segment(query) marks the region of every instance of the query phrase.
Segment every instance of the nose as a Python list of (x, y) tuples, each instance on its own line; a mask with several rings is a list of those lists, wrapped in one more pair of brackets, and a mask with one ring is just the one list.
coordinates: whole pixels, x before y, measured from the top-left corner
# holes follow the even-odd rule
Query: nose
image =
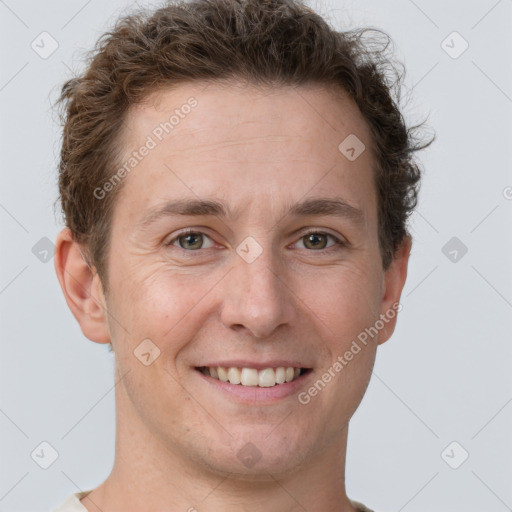
[(293, 324), (296, 313), (296, 299), (287, 280), (286, 275), (273, 260), (272, 250), (265, 250), (260, 256), (250, 263), (241, 258), (237, 260), (224, 285), (224, 298), (221, 316), (223, 324), (228, 328), (240, 331), (246, 328), (255, 338), (262, 338), (269, 337), (278, 327)]

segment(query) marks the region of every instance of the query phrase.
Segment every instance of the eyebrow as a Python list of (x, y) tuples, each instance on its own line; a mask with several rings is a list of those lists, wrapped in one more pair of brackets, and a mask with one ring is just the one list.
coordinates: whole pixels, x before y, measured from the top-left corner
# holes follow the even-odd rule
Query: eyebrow
[[(213, 199), (179, 199), (167, 202), (146, 212), (136, 224), (138, 229), (145, 229), (162, 218), (178, 216), (216, 216), (220, 218), (233, 218), (237, 216), (238, 209), (232, 210), (221, 202)], [(365, 221), (365, 215), (363, 211), (351, 205), (341, 198), (333, 198), (317, 197), (302, 201), (291, 206), (286, 215), (297, 216), (333, 216), (348, 220), (357, 225), (363, 225)]]

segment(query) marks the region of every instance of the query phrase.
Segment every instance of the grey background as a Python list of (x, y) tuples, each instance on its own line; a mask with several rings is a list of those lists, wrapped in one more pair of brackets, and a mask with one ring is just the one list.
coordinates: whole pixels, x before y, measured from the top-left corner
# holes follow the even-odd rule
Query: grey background
[[(473, 511), (500, 512), (512, 509), (512, 385), (510, 332), (512, 305), (511, 256), (512, 177), (511, 173), (512, 99), (512, 1), (351, 0), (309, 2), (340, 29), (363, 25), (379, 27), (389, 33), (407, 70), (405, 82), (413, 97), (406, 110), (406, 120), (417, 121), (427, 115), (438, 140), (420, 156), (425, 169), (419, 208), (410, 220), (414, 244), (397, 330), (391, 339), (379, 348), (373, 376), (366, 395), (351, 422), (347, 460), (347, 494), (379, 512)], [(59, 505), (69, 493), (96, 487), (108, 476), (113, 462), (115, 433), (113, 357), (105, 347), (86, 340), (66, 305), (54, 271), (51, 253), (44, 263), (45, 237), (53, 242), (62, 225), (52, 211), (56, 193), (56, 165), (59, 146), (58, 125), (50, 107), (62, 82), (81, 66), (81, 57), (119, 14), (134, 4), (127, 1), (69, 1), (0, 0), (1, 63), (0, 67), (1, 153), (0, 224), (1, 228), (0, 283), (1, 372), (0, 421), (0, 511), (45, 511)], [(30, 45), (45, 30), (59, 43), (56, 51), (44, 60)], [(36, 462), (43, 441), (49, 443), (59, 455), (47, 470)], [(463, 43), (453, 32), (458, 31), (470, 47), (455, 59)], [(447, 464), (460, 464), (463, 449), (470, 457), (455, 470)], [(455, 245), (442, 249), (455, 236)], [(462, 257), (461, 243), (469, 250)], [(43, 48), (51, 49), (49, 38)]]

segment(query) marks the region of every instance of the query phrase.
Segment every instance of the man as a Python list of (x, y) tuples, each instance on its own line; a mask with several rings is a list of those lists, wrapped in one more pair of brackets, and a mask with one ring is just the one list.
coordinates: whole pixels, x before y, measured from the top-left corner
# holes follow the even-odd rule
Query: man
[(347, 497), (344, 481), (348, 425), (367, 388), (378, 346), (392, 336), (411, 247), (405, 219), (415, 205), (420, 172), (412, 157), (416, 149), (391, 96), (380, 53), (372, 54), (362, 42), (362, 32), (335, 33), (319, 16), (300, 3), (286, 0), (255, 1), (199, 0), (124, 19), (100, 43), (86, 73), (64, 85), (65, 121), (59, 185), (66, 226), (57, 237), (55, 266), (66, 301), (87, 339), (113, 346), (116, 371), (116, 451), (113, 471), (99, 487), (71, 495), (58, 511), (205, 511), (278, 511), (351, 512), (370, 509)]

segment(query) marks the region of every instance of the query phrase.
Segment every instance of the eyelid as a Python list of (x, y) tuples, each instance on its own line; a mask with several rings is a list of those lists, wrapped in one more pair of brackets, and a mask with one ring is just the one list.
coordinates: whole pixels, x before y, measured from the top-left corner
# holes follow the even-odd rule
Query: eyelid
[[(325, 235), (332, 238), (336, 242), (331, 246), (323, 249), (307, 251), (310, 252), (316, 252), (320, 253), (328, 251), (334, 248), (334, 249), (348, 246), (349, 242), (343, 237), (336, 235), (317, 227), (305, 228), (304, 232), (300, 230), (295, 233), (298, 238), (295, 243), (299, 242), (304, 237), (310, 234), (316, 234)], [(164, 244), (167, 246), (173, 246), (187, 253), (199, 253), (203, 250), (211, 249), (212, 247), (204, 249), (188, 250), (178, 246), (174, 246), (174, 243), (181, 237), (191, 234), (199, 234), (205, 236), (214, 242), (213, 238), (202, 230), (203, 228), (186, 228), (174, 235), (170, 241)]]
[(344, 238), (319, 228), (306, 228), (306, 231), (300, 233), (299, 240), (298, 238), (297, 242), (304, 237), (310, 234), (316, 234), (325, 235), (334, 239), (335, 240), (335, 244), (329, 247), (315, 251), (313, 250), (309, 252), (322, 252), (328, 251), (336, 246), (344, 247), (348, 246), (348, 242)]
[[(207, 237), (214, 242), (212, 237), (206, 233), (200, 229), (190, 228), (185, 228), (172, 237), (169, 241), (164, 244), (166, 246), (174, 246), (174, 244), (178, 239), (184, 236), (191, 234), (199, 234)], [(196, 252), (196, 253), (201, 251), (201, 249), (197, 250), (188, 250), (178, 246), (175, 246), (177, 249), (181, 249), (183, 251), (193, 253), (191, 252)], [(211, 248), (206, 248), (209, 249)]]

